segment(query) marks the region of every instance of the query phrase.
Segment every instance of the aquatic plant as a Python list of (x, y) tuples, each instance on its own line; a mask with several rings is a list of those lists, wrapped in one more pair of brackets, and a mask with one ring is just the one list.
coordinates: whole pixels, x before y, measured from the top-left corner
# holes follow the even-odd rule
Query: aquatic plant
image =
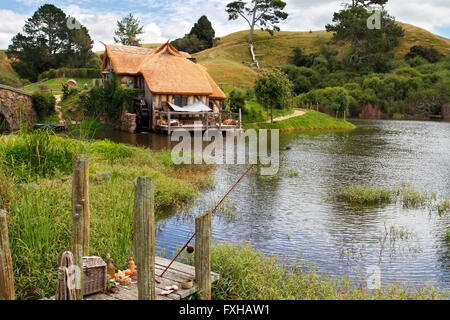
[(358, 185), (349, 185), (337, 188), (335, 192), (335, 197), (339, 200), (348, 202), (354, 204), (388, 204), (392, 202), (392, 197), (391, 190), (385, 187), (377, 187)]

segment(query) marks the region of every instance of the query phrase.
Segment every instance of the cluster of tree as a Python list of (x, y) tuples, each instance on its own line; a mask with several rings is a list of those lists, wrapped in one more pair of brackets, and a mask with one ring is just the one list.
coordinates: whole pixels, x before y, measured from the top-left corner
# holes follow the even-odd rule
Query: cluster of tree
[(74, 68), (85, 67), (96, 58), (92, 50), (93, 42), (86, 28), (68, 16), (60, 9), (53, 5), (47, 4), (40, 7), (26, 22), (22, 32), (15, 35), (7, 51), (8, 58), (12, 60), (12, 66), (17, 73), (23, 78), (35, 81), (39, 74), (52, 68), (56, 69), (64, 66)]
[[(295, 105), (300, 107), (312, 104), (320, 106), (321, 111), (333, 113), (336, 96), (339, 91), (343, 89), (349, 94), (349, 112), (351, 116), (358, 117), (364, 107), (369, 104), (380, 109), (380, 111), (390, 116), (411, 115), (426, 116), (432, 114), (439, 114), (443, 105), (450, 100), (450, 56), (447, 56), (437, 63), (430, 63), (426, 62), (414, 68), (403, 61), (397, 61), (398, 67), (388, 73), (370, 73), (366, 75), (344, 72), (321, 74), (322, 81), (317, 85), (295, 97)], [(290, 68), (299, 68), (294, 66)]]
[(216, 45), (215, 31), (213, 28), (211, 23), (204, 14), (194, 25), (191, 30), (189, 34), (187, 34), (182, 38), (176, 39), (170, 43), (178, 49), (178, 50), (190, 53), (195, 53), (206, 49), (211, 48)]

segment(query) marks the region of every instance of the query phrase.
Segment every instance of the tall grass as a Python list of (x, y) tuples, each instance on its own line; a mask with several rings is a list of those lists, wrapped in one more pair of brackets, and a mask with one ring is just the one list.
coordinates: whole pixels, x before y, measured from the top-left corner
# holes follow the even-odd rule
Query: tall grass
[[(67, 145), (72, 150), (85, 152), (90, 158), (90, 183), (91, 237), (90, 254), (105, 257), (109, 252), (115, 263), (122, 266), (128, 256), (133, 254), (132, 241), (132, 213), (134, 194), (134, 180), (139, 176), (146, 176), (154, 179), (155, 191), (155, 207), (157, 219), (163, 216), (168, 209), (181, 209), (190, 202), (208, 182), (209, 166), (173, 167), (163, 162), (160, 155), (147, 150), (115, 144), (108, 141), (95, 141), (90, 143), (49, 135), (53, 150)], [(40, 175), (38, 170), (31, 170), (29, 175), (17, 176), (21, 171), (7, 169), (4, 157), (3, 146), (7, 145), (15, 160), (13, 150), (23, 150), (22, 144), (31, 139), (38, 139), (24, 135), (17, 136), (0, 136), (0, 203), (8, 212), (9, 229), (17, 299), (32, 299), (49, 297), (55, 294), (57, 279), (58, 257), (64, 251), (70, 249), (71, 219), (71, 187), (72, 157), (68, 169), (52, 175), (51, 164), (60, 165), (52, 161), (47, 161), (47, 174)], [(98, 172), (109, 172), (111, 179), (96, 179)], [(50, 159), (55, 155), (49, 151)], [(27, 165), (25, 156), (23, 166)]]
[[(221, 244), (213, 247), (212, 254), (212, 271), (219, 273), (221, 278), (213, 285), (213, 299), (218, 300), (340, 300), (356, 299), (358, 300), (389, 299), (445, 299), (449, 294), (430, 287), (414, 289), (393, 285), (377, 290), (368, 290), (366, 286), (355, 287), (350, 280), (343, 278), (332, 280), (318, 274), (311, 268), (301, 263), (288, 264), (283, 259), (276, 257), (267, 257), (261, 252), (248, 245)], [(192, 263), (192, 257), (185, 256), (183, 261)]]
[(393, 200), (391, 193), (391, 190), (385, 187), (374, 187), (359, 185), (351, 185), (347, 186), (340, 187), (336, 190), (335, 197), (340, 200), (355, 204), (384, 204), (391, 203)]
[(36, 176), (45, 177), (53, 176), (58, 173), (67, 174), (71, 172), (73, 159), (76, 153), (82, 151), (82, 145), (77, 144), (70, 140), (63, 139), (56, 136), (46, 130), (40, 130), (30, 134), (21, 134), (17, 136), (12, 136), (8, 139), (2, 139), (2, 145), (0, 146), (2, 166), (6, 172), (20, 180), (29, 180)]
[(331, 198), (347, 202), (353, 204), (365, 205), (382, 204), (389, 204), (395, 201), (395, 200), (400, 202), (404, 208), (428, 208), (437, 210), (439, 215), (443, 214), (450, 211), (450, 199), (442, 199), (436, 205), (437, 197), (436, 193), (430, 193), (418, 191), (410, 184), (404, 183), (400, 185), (392, 188), (372, 186), (356, 185), (348, 185), (339, 187), (332, 192)]

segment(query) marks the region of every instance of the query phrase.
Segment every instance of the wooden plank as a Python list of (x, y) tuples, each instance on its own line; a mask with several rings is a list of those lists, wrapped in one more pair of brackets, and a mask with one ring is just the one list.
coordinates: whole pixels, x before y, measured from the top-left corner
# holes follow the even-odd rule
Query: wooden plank
[(7, 220), (7, 216), (6, 211), (0, 209), (0, 300), (14, 300), (15, 298), (14, 286), (13, 273), (12, 262), (9, 243), (8, 231)]
[[(195, 274), (195, 267), (193, 266), (174, 261), (170, 269), (168, 270), (177, 270), (177, 271), (185, 273), (186, 275), (190, 275), (194, 276)], [(156, 258), (155, 262), (157, 267), (165, 268), (170, 262), (170, 260), (165, 258), (160, 257), (156, 257)], [(215, 273), (216, 272), (211, 272), (213, 282), (217, 281), (220, 277), (219, 274)]]
[(138, 276), (138, 296), (139, 300), (156, 300), (155, 281), (155, 226), (154, 203), (154, 192), (153, 181), (145, 177), (138, 177), (135, 182), (134, 218), (134, 244), (136, 255), (136, 260)]
[(211, 212), (207, 212), (195, 218), (196, 239), (195, 242), (195, 273), (196, 283), (200, 289), (199, 296), (201, 300), (211, 300), (211, 228)]

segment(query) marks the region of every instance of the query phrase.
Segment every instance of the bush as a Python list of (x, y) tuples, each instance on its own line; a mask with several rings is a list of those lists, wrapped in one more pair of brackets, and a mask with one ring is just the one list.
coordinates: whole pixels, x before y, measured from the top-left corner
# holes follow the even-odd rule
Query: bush
[(233, 112), (238, 112), (240, 108), (245, 115), (246, 112), (246, 107), (245, 109), (246, 103), (245, 94), (240, 90), (235, 90), (233, 89), (230, 93), (228, 97), (228, 101), (230, 110)]
[(425, 59), (431, 63), (439, 62), (442, 57), (442, 56), (435, 48), (429, 47), (418, 46), (414, 46), (410, 48), (410, 51), (405, 57), (407, 60), (412, 59), (418, 56), (419, 56)]
[(106, 114), (111, 120), (117, 120), (124, 111), (133, 111), (133, 101), (134, 97), (143, 91), (139, 89), (122, 88), (119, 84), (117, 76), (115, 74), (110, 84), (106, 85), (103, 87), (93, 87), (89, 92), (84, 92), (79, 95), (81, 104), (88, 116), (97, 117), (102, 116)]
[(38, 115), (39, 119), (41, 119), (48, 116), (53, 114), (55, 111), (56, 98), (50, 93), (34, 93), (32, 97), (32, 100), (33, 106), (36, 111)]

